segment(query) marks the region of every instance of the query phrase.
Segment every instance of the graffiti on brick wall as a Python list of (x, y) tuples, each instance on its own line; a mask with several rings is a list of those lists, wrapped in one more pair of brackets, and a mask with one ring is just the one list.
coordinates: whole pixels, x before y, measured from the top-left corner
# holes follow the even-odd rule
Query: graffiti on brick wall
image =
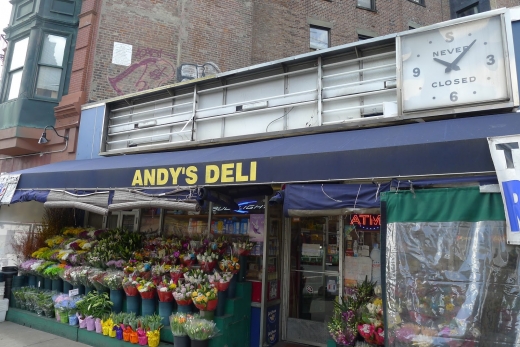
[(177, 69), (173, 62), (168, 59), (168, 55), (162, 49), (158, 49), (147, 47), (139, 47), (134, 52), (133, 63), (122, 71), (120, 70), (113, 71), (112, 69), (120, 68), (113, 65), (110, 67), (108, 81), (115, 92), (120, 95), (151, 89), (170, 83), (184, 81), (211, 76), (221, 72), (218, 66), (212, 62), (207, 62), (203, 64), (183, 63)]
[(189, 63), (185, 63), (180, 65), (177, 70), (177, 80), (178, 82), (190, 80), (200, 78), (211, 76), (221, 72), (219, 68), (215, 63), (211, 62), (207, 62), (201, 65)]
[(175, 66), (168, 60), (161, 58), (154, 58), (150, 57), (142, 60), (131, 65), (118, 75), (108, 78), (110, 84), (118, 95), (155, 88), (165, 84), (175, 77)]

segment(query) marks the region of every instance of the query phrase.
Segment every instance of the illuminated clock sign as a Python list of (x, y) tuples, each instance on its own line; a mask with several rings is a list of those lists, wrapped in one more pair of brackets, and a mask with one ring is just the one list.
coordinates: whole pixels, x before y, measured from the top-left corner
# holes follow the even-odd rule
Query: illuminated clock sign
[(354, 214), (350, 216), (350, 225), (356, 226), (362, 228), (360, 229), (376, 230), (380, 228), (381, 224), (381, 215), (379, 214)]

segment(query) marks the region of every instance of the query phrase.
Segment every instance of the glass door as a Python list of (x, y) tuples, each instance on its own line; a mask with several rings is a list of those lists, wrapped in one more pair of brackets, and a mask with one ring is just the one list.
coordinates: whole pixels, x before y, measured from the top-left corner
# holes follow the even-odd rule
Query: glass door
[(289, 288), (289, 294), (288, 317), (286, 327), (286, 340), (324, 347), (329, 336), (327, 328), (327, 324), (333, 312), (334, 302), (340, 291), (339, 275), (340, 271), (339, 255), (341, 236), (340, 232), (343, 223), (341, 217), (317, 217), (313, 218), (293, 218), (291, 222)]

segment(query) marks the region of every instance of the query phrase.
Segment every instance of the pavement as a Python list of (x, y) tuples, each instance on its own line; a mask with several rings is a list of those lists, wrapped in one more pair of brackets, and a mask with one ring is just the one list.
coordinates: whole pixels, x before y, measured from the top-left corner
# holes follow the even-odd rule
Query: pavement
[(5, 347), (29, 347), (27, 346), (36, 347), (89, 347), (89, 345), (77, 342), (41, 331), (37, 330), (21, 325), (7, 321), (5, 321), (0, 323), (0, 346)]

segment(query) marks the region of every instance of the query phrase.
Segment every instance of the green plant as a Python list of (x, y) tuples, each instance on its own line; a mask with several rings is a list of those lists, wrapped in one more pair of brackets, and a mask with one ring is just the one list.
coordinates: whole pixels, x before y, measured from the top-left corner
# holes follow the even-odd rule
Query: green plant
[(113, 304), (109, 299), (108, 293), (99, 293), (96, 291), (90, 291), (83, 299), (76, 303), (76, 308), (81, 315), (88, 316), (92, 316), (96, 318), (100, 318), (109, 313)]
[(210, 339), (215, 336), (218, 332), (215, 322), (204, 319), (192, 319), (187, 321), (185, 325), (185, 329), (190, 339), (195, 340), (205, 340)]
[(156, 314), (147, 317), (148, 319), (147, 325), (145, 327), (149, 328), (146, 330), (154, 331), (159, 330), (162, 326), (162, 317)]

